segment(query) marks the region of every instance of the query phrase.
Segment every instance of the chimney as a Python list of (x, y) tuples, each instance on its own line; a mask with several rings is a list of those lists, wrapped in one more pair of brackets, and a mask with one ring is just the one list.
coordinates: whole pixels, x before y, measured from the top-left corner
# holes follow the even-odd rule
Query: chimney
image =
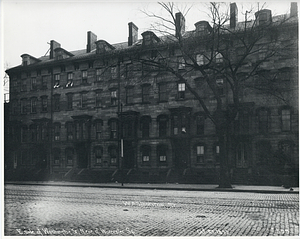
[(181, 12), (179, 12), (175, 14), (175, 28), (176, 26), (175, 33), (175, 37), (177, 37), (182, 36), (185, 31), (185, 19)]
[(236, 26), (238, 21), (238, 11), (236, 3), (231, 3), (230, 6), (230, 27), (231, 29), (235, 29)]
[(129, 31), (128, 42), (128, 46), (130, 46), (134, 44), (136, 41), (137, 43), (138, 37), (138, 28), (133, 22), (129, 22), (131, 23), (128, 23)]
[(290, 17), (295, 17), (293, 16), (297, 17), (297, 2), (291, 2), (290, 13)]
[(54, 57), (54, 51), (56, 48), (60, 48), (61, 46), (59, 43), (53, 40), (51, 40), (50, 43), (50, 59), (53, 59)]
[(97, 40), (97, 34), (96, 36), (93, 32), (89, 31), (87, 33), (87, 41), (86, 52), (88, 53), (95, 49), (96, 49), (96, 43), (95, 43)]
[(272, 14), (271, 10), (267, 9), (263, 9), (255, 13), (256, 23), (259, 27), (261, 25), (270, 24), (272, 21)]

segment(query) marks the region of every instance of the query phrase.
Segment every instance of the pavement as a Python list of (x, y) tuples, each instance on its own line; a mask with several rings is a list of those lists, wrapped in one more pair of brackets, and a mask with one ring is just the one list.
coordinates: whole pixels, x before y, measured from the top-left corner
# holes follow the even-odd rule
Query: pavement
[(214, 184), (180, 184), (174, 183), (158, 184), (126, 183), (122, 184), (118, 182), (112, 183), (91, 183), (81, 182), (59, 181), (7, 181), (3, 184), (28, 185), (34, 185), (57, 186), (85, 187), (111, 188), (136, 189), (141, 189), (164, 190), (170, 190), (193, 191), (214, 191), (237, 192), (243, 192), (266, 193), (284, 193), (299, 194), (299, 187), (286, 188), (282, 186), (271, 186), (249, 185), (232, 185), (232, 188), (218, 188), (218, 185)]

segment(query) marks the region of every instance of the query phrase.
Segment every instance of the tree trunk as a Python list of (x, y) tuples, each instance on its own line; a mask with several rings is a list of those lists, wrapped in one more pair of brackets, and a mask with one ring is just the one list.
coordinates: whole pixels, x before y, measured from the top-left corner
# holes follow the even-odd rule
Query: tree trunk
[(219, 188), (232, 188), (231, 183), (229, 172), (228, 163), (228, 146), (229, 148), (227, 137), (227, 128), (224, 128), (224, 126), (219, 126), (221, 127), (217, 127), (217, 132), (219, 140), (220, 154), (220, 167)]

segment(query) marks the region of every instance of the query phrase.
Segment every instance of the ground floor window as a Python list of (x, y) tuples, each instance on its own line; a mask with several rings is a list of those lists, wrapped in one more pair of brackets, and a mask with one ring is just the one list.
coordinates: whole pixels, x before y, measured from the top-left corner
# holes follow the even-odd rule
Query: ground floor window
[(109, 147), (110, 163), (112, 165), (116, 165), (117, 161), (117, 147), (115, 146), (111, 146)]
[(236, 166), (239, 168), (243, 168), (247, 167), (248, 156), (248, 152), (247, 145), (245, 142), (241, 142), (237, 145), (235, 154), (236, 156)]
[(74, 149), (72, 148), (67, 148), (66, 151), (66, 157), (67, 165), (73, 165), (74, 157)]
[(198, 145), (197, 144), (196, 149), (197, 163), (204, 163), (205, 149), (204, 145)]
[(94, 148), (96, 149), (94, 150), (95, 154), (96, 164), (101, 164), (102, 162), (102, 151), (103, 153), (102, 147), (98, 147), (100, 146)]
[(55, 165), (59, 165), (60, 163), (60, 149), (58, 148), (54, 148), (53, 151), (53, 157), (54, 163)]
[(141, 146), (142, 162), (145, 163), (151, 162), (150, 161), (150, 157), (151, 147), (147, 145), (143, 145), (144, 146)]
[(165, 164), (167, 161), (167, 146), (165, 145), (159, 145), (157, 148), (158, 160), (160, 163)]

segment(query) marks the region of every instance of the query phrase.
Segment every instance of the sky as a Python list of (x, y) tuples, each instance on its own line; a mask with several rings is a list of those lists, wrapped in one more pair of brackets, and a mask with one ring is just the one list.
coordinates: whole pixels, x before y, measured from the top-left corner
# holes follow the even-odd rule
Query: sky
[[(156, 1), (129, 1), (122, 0), (116, 1), (90, 0), (86, 1), (82, 0), (1, 0), (1, 71), (3, 75), (4, 70), (21, 64), (21, 55), (26, 53), (38, 58), (46, 54), (49, 48), (50, 41), (54, 40), (60, 43), (61, 47), (69, 51), (77, 50), (86, 48), (87, 32), (91, 31), (97, 35), (98, 40), (103, 39), (111, 44), (123, 42), (126, 42), (128, 37), (128, 23), (133, 22), (139, 27), (139, 38), (141, 38), (140, 34), (150, 28), (150, 24), (154, 22), (155, 20), (146, 16), (142, 10), (159, 14), (163, 12)], [(201, 20), (208, 20), (204, 4), (183, 1), (176, 3), (181, 6), (193, 6), (186, 17), (186, 30), (195, 30), (194, 23)], [(273, 1), (266, 3), (266, 8), (271, 9), (273, 15), (288, 13), (290, 8), (290, 2), (283, 1), (279, 2)], [(238, 6), (239, 14), (239, 22), (243, 19), (241, 12), (251, 5), (261, 7), (263, 3), (259, 5), (255, 2), (244, 2), (236, 1)]]

